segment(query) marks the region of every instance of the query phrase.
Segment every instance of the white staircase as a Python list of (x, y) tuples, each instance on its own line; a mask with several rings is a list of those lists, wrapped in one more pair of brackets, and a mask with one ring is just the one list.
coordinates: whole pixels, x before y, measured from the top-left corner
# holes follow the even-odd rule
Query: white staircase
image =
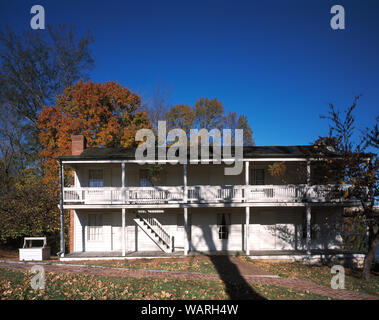
[(169, 253), (174, 251), (174, 237), (167, 232), (159, 221), (148, 213), (137, 213), (134, 219), (135, 223), (139, 226), (162, 251)]

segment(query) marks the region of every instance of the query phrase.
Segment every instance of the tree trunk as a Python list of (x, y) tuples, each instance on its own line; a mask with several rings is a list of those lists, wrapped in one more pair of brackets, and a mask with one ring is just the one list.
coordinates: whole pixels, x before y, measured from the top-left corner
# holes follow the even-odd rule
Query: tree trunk
[(373, 238), (372, 236), (372, 240), (370, 244), (369, 242), (369, 248), (364, 260), (363, 270), (362, 273), (362, 278), (367, 281), (370, 277), (371, 269), (375, 256), (376, 249), (379, 244), (379, 232), (377, 232)]

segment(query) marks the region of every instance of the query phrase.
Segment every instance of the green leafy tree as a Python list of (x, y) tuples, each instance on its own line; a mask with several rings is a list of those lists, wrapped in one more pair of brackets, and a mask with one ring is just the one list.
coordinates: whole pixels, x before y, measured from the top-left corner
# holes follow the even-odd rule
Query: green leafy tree
[(59, 203), (59, 194), (56, 189), (48, 185), (42, 183), (41, 179), (32, 172), (25, 170), (15, 183), (15, 187), (10, 192), (0, 195), (0, 243), (7, 244), (13, 243), (19, 246), (22, 244), (22, 238), (26, 236), (49, 236), (49, 245), (55, 247), (55, 243), (59, 238), (59, 211), (56, 204)]

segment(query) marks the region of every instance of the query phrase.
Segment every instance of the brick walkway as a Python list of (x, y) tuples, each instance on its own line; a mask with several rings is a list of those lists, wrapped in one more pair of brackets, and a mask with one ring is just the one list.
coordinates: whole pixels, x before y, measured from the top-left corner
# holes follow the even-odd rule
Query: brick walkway
[(20, 271), (26, 271), (30, 270), (31, 266), (37, 264), (42, 264), (47, 272), (53, 272), (57, 273), (61, 272), (77, 274), (88, 274), (104, 276), (120, 276), (140, 278), (144, 277), (165, 278), (185, 280), (196, 280), (200, 281), (209, 280), (219, 280), (236, 282), (241, 281), (245, 281), (249, 283), (269, 284), (299, 290), (306, 290), (312, 293), (323, 295), (336, 299), (347, 300), (379, 300), (379, 297), (353, 291), (343, 290), (335, 290), (329, 287), (320, 285), (308, 280), (284, 278), (276, 276), (239, 259), (230, 256), (230, 260), (238, 270), (240, 274), (236, 276), (228, 273), (228, 268), (225, 268), (224, 272), (220, 274), (207, 274), (191, 272), (168, 271), (162, 270), (140, 269), (115, 268), (111, 267), (81, 265), (77, 264), (71, 264), (55, 263), (47, 264), (39, 262), (16, 262), (0, 260), (0, 268), (5, 268)]

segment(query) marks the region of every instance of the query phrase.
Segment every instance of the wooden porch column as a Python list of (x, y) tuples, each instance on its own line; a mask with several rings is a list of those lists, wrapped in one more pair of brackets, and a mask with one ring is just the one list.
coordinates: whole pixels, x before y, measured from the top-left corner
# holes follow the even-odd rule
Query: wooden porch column
[[(189, 248), (188, 225), (188, 208), (184, 207), (184, 255), (188, 255)], [(183, 166), (183, 201), (186, 206), (188, 199), (187, 180), (187, 166), (185, 163)]]
[(185, 163), (183, 166), (183, 199), (184, 203), (187, 203), (188, 198), (187, 181), (187, 166)]
[(250, 207), (246, 207), (245, 210), (245, 240), (244, 238), (245, 246), (245, 251), (246, 255), (250, 255), (249, 244), (249, 232), (250, 212)]
[[(126, 209), (124, 208), (122, 208), (122, 256), (126, 256), (126, 216), (125, 218)], [(121, 164), (122, 174), (121, 178), (122, 182), (122, 198), (124, 204), (126, 199), (125, 194), (125, 164), (123, 161)]]
[(184, 254), (185, 256), (188, 255), (189, 247), (188, 230), (188, 208), (184, 208)]
[[(309, 204), (307, 202), (306, 207), (306, 233), (306, 246), (307, 254), (310, 255), (311, 253), (311, 208)], [(307, 166), (307, 197), (309, 200), (309, 189), (311, 181), (311, 171), (310, 160), (308, 159), (306, 164)]]
[(311, 208), (308, 203), (306, 206), (306, 242), (307, 254), (310, 255), (311, 253)]
[(126, 256), (126, 238), (125, 221), (125, 213), (126, 209), (124, 207), (122, 210), (122, 256)]
[(247, 160), (245, 163), (245, 185), (249, 185), (249, 163)]
[(125, 194), (125, 164), (123, 161), (121, 164), (122, 173), (121, 171), (122, 175), (121, 179), (122, 181), (122, 198), (124, 204), (126, 199)]
[[(245, 210), (245, 225), (244, 240), (245, 254), (248, 255), (250, 254), (249, 245), (249, 235), (250, 211), (250, 207), (246, 207)], [(249, 169), (249, 163), (247, 160), (245, 163), (245, 185), (248, 186), (250, 182), (249, 181), (250, 174)], [(245, 201), (246, 203), (246, 198), (247, 188), (245, 188), (244, 195)]]

